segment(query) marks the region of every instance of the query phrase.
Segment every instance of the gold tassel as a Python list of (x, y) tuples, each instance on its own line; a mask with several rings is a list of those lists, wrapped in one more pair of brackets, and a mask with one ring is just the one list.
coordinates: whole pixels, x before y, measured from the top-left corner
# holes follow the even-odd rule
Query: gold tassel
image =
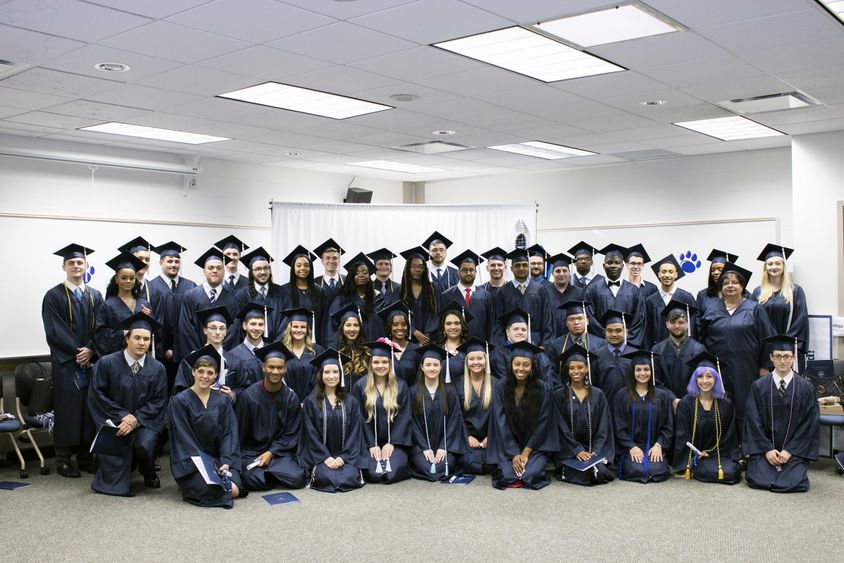
[(718, 480), (723, 480), (724, 478), (724, 473), (722, 468), (719, 464), (718, 475)]
[(691, 471), (689, 467), (688, 466), (685, 470), (685, 475), (684, 475), (686, 480), (690, 480), (691, 478)]

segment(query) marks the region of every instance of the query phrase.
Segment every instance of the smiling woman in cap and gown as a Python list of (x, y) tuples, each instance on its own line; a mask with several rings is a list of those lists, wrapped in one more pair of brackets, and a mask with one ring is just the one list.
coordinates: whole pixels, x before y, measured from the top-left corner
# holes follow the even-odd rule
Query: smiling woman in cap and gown
[(320, 339), (324, 333), (324, 325), (326, 321), (328, 308), (330, 304), (321, 288), (316, 285), (314, 281), (313, 263), (317, 257), (303, 246), (299, 245), (284, 258), (283, 262), (290, 267), (290, 281), (281, 287), (283, 309), (305, 308), (314, 312), (317, 327), (313, 334)]
[(457, 392), (459, 403), (462, 408), (468, 443), (471, 452), (466, 461), (464, 472), (472, 474), (486, 474), (490, 472), (487, 456), (489, 421), (491, 409), (494, 380), (491, 375), (489, 355), (494, 346), (489, 345), (486, 341), (473, 337), (460, 347), (465, 363), (464, 373), (453, 380), (453, 386)]
[(285, 383), (297, 396), (301, 404), (314, 389), (316, 384), (315, 374), (316, 366), (311, 363), (313, 359), (321, 354), (325, 348), (314, 342), (313, 333), (315, 315), (312, 311), (302, 308), (296, 308), (283, 311), (286, 326), (282, 338), (282, 343), (294, 355), (286, 363)]
[[(384, 305), (381, 297), (375, 290), (371, 277), (375, 272), (375, 266), (364, 254), (360, 253), (348, 260), (344, 267), (348, 274), (344, 282), (337, 292), (329, 308), (328, 313), (329, 318), (348, 305), (353, 305), (360, 310), (365, 320), (365, 333), (367, 338), (373, 340), (385, 336), (384, 326), (380, 317), (374, 313)], [(331, 344), (336, 342), (337, 327), (331, 322), (326, 322), (324, 342)]]
[(105, 300), (97, 312), (94, 334), (94, 342), (97, 353), (101, 357), (123, 349), (125, 332), (121, 327), (122, 322), (136, 313), (142, 312), (147, 315), (152, 316), (152, 311), (149, 302), (140, 296), (140, 284), (136, 277), (138, 271), (147, 267), (145, 263), (131, 254), (124, 252), (107, 262), (107, 265), (115, 271), (107, 287)]
[(415, 247), (399, 253), (406, 261), (402, 275), (401, 288), (401, 300), (410, 311), (411, 338), (421, 345), (428, 344), (436, 329), (438, 304), (436, 291), (430, 279), (427, 267), (428, 253), (423, 247)]
[(415, 384), (418, 372), (417, 351), (419, 345), (410, 340), (410, 324), (409, 320), (410, 314), (406, 305), (399, 300), (378, 311), (378, 315), (382, 318), (385, 326), (386, 336), (393, 344), (394, 369), (398, 378), (406, 383), (408, 388)]

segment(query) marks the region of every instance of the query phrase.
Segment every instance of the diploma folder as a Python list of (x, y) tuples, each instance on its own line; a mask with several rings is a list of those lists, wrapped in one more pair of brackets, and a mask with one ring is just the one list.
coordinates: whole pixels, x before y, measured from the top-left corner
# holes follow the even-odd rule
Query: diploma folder
[(191, 456), (191, 459), (202, 477), (206, 484), (224, 487), (224, 483), (222, 478), (219, 474), (216, 466), (212, 458), (206, 454), (202, 453), (197, 456)]
[(595, 456), (586, 461), (580, 461), (575, 458), (564, 460), (563, 464), (568, 467), (577, 471), (584, 472), (594, 467), (600, 463), (606, 463), (606, 457)]
[(129, 435), (117, 436), (118, 427), (103, 424), (99, 429), (90, 447), (90, 453), (101, 455), (122, 456), (125, 447), (129, 445)]

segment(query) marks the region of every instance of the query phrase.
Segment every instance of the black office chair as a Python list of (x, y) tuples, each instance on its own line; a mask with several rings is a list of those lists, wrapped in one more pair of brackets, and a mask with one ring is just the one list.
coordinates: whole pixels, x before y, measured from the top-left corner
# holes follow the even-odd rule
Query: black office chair
[(46, 475), (51, 472), (46, 465), (44, 457), (33, 435), (34, 432), (44, 431), (51, 434), (52, 426), (52, 416), (48, 414), (52, 409), (52, 391), (50, 378), (41, 365), (35, 362), (18, 365), (15, 371), (15, 381), (17, 394), (16, 413), (23, 424), (22, 434), (26, 437), (33, 447), (40, 460), (40, 475)]

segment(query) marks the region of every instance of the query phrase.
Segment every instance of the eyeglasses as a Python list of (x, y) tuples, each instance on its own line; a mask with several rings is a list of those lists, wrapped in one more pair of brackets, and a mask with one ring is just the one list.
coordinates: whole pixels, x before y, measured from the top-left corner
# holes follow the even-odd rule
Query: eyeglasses
[(266, 272), (270, 271), (270, 267), (254, 267), (253, 270), (253, 272), (257, 273)]
[(788, 353), (784, 354), (772, 354), (771, 357), (772, 357), (774, 361), (787, 361), (792, 359), (794, 354)]

